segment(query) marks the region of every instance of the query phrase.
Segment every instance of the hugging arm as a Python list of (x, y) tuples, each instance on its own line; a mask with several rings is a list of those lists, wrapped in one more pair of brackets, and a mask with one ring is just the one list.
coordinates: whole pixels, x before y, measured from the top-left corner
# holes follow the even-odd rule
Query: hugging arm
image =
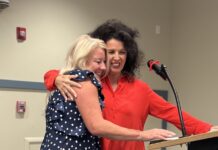
[(46, 72), (44, 76), (44, 83), (47, 90), (51, 91), (57, 88), (58, 88), (63, 96), (64, 96), (65, 100), (72, 99), (75, 97), (77, 97), (77, 93), (75, 91), (72, 87), (76, 87), (80, 88), (81, 86), (80, 84), (71, 80), (77, 77), (76, 75), (67, 75), (59, 74), (59, 70), (51, 70), (47, 72)]
[(77, 99), (75, 101), (81, 114), (86, 126), (90, 132), (94, 135), (106, 137), (113, 139), (120, 140), (144, 140), (142, 141), (157, 139), (164, 139), (168, 137), (171, 137), (175, 135), (174, 133), (167, 130), (159, 129), (155, 129), (144, 131), (129, 129), (122, 127), (112, 123), (112, 122), (108, 121), (103, 118), (99, 103), (97, 90), (95, 86), (89, 81), (86, 81), (81, 83), (82, 84), (82, 88), (75, 88), (75, 90), (78, 95)]

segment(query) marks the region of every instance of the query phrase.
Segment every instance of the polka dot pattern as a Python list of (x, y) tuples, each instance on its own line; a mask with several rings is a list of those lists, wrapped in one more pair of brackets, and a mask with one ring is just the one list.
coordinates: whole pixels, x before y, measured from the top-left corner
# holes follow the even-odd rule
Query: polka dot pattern
[[(46, 132), (40, 149), (43, 150), (100, 150), (100, 146), (99, 137), (91, 135), (91, 133), (87, 129), (82, 118), (78, 109), (74, 101), (69, 101), (65, 102), (64, 98), (61, 94), (59, 90), (55, 90), (50, 96), (46, 111)], [(78, 69), (70, 71), (66, 74), (77, 75), (79, 76), (74, 80), (78, 82), (81, 82), (86, 80), (90, 80), (96, 87), (98, 91), (99, 99), (99, 103), (102, 109), (104, 107), (103, 100), (104, 98), (101, 92), (102, 87), (99, 81), (95, 77), (93, 73), (87, 70), (81, 70)]]

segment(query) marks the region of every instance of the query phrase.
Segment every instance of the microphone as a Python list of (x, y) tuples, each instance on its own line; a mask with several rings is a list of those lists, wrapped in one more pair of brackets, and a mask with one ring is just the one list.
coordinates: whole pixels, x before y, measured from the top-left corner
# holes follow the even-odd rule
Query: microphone
[(182, 136), (185, 137), (186, 135), (186, 130), (183, 118), (180, 102), (177, 92), (172, 82), (166, 69), (167, 68), (166, 66), (162, 64), (160, 66), (160, 62), (159, 61), (155, 61), (152, 59), (148, 61), (147, 64), (151, 72), (151, 70), (153, 70), (160, 76), (165, 80), (168, 80), (173, 91), (175, 98), (177, 106), (177, 108), (179, 116), (181, 127), (182, 132)]
[(147, 66), (148, 66), (150, 71), (153, 70), (159, 75), (161, 76), (163, 80), (167, 80), (167, 76), (165, 72), (164, 71), (165, 67), (162, 63), (161, 66), (159, 61), (156, 61), (152, 59), (147, 62)]

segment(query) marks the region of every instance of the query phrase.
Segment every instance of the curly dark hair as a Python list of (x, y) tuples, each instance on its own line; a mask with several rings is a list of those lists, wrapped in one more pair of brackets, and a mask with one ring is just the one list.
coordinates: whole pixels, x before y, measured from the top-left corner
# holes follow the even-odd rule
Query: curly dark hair
[(137, 42), (134, 40), (139, 36), (139, 32), (135, 29), (133, 29), (127, 26), (120, 21), (115, 19), (111, 19), (109, 20), (108, 20), (104, 23), (96, 28), (93, 32), (89, 33), (90, 36), (96, 38), (102, 39), (105, 43), (109, 40), (111, 39), (115, 39), (121, 41), (124, 45), (124, 47), (127, 52), (127, 57), (126, 62), (123, 69), (121, 73), (130, 79), (134, 77), (135, 76), (135, 72), (138, 68), (139, 67), (141, 62), (141, 58), (143, 57), (143, 54), (138, 48)]

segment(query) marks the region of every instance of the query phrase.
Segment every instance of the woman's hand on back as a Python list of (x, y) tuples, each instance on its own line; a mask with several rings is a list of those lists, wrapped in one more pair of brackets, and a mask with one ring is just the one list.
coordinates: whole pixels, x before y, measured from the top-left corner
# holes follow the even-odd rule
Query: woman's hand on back
[(77, 98), (77, 94), (73, 88), (80, 88), (81, 86), (80, 84), (72, 80), (73, 79), (74, 79), (78, 76), (76, 75), (66, 75), (60, 74), (56, 77), (55, 82), (55, 84), (57, 88), (58, 88), (65, 99), (66, 100), (74, 100), (72, 99)]

